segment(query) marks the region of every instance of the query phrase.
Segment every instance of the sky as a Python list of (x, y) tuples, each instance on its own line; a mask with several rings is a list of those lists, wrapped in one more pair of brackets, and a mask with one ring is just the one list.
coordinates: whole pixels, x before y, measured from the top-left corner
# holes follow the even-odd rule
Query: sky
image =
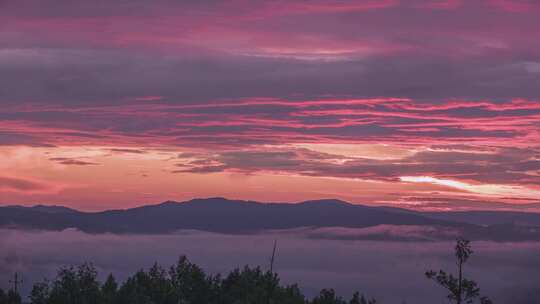
[(540, 2), (531, 0), (461, 0), (270, 1), (154, 1), (56, 0), (46, 3), (30, 0), (0, 0), (0, 205), (58, 204), (89, 211), (124, 208), (165, 201), (217, 196), (272, 202), (295, 202), (312, 199), (337, 198), (355, 203), (393, 206), (423, 210), (540, 210)]

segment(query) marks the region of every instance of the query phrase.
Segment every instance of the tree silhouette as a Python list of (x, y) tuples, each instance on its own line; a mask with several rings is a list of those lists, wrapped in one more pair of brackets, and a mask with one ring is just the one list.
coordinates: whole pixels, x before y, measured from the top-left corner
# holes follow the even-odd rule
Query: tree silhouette
[(32, 304), (69, 304), (73, 303), (84, 304), (97, 304), (101, 303), (101, 293), (97, 276), (97, 272), (93, 265), (88, 263), (84, 263), (76, 268), (72, 266), (70, 267), (64, 267), (59, 270), (55, 279), (53, 282), (45, 281), (34, 284), (29, 298)]
[[(64, 267), (59, 270), (55, 279), (51, 282), (45, 281), (34, 284), (29, 298), (32, 304), (214, 304), (267, 304), (269, 300), (270, 304), (375, 304), (373, 300), (368, 301), (357, 292), (349, 302), (336, 295), (334, 289), (325, 289), (311, 301), (307, 300), (297, 285), (281, 286), (278, 275), (269, 271), (262, 271), (260, 267), (250, 267), (238, 268), (230, 272), (226, 276), (206, 274), (200, 267), (190, 262), (185, 256), (181, 256), (177, 262), (166, 271), (156, 263), (146, 271), (141, 269), (127, 279), (119, 286), (114, 277), (110, 275), (106, 278), (105, 283), (100, 284), (97, 279), (97, 272), (91, 264), (86, 264), (76, 267)], [(20, 304), (20, 302), (7, 302), (9, 297), (0, 290), (0, 304)], [(272, 294), (269, 299), (269, 290)]]
[(442, 270), (437, 271), (430, 270), (425, 273), (426, 277), (433, 280), (450, 292), (446, 297), (452, 302), (457, 304), (472, 303), (477, 299), (483, 304), (493, 304), (489, 298), (480, 296), (480, 290), (476, 282), (463, 277), (463, 267), (473, 252), (469, 240), (459, 238), (456, 242), (455, 249), (454, 247), (455, 252), (456, 262), (458, 269), (457, 277)]
[(334, 290), (335, 289), (324, 289), (322, 290), (321, 290), (319, 295), (313, 299), (312, 304), (346, 304), (346, 303), (342, 298), (337, 296)]
[(359, 292), (355, 292), (353, 295), (353, 296), (349, 302), (349, 304), (376, 304), (376, 301), (373, 299), (368, 300), (363, 296), (365, 295), (360, 295)]
[(176, 303), (182, 303), (199, 304), (209, 303), (215, 300), (215, 283), (212, 277), (208, 277), (202, 269), (188, 260), (186, 256), (181, 256), (175, 265), (171, 266), (169, 270), (169, 276), (171, 281), (172, 289)]
[[(221, 285), (221, 289), (226, 303), (240, 303), (244, 304), (253, 303), (266, 303), (269, 295), (268, 291), (279, 284), (279, 280), (276, 275), (269, 272), (263, 272), (260, 267), (252, 268), (246, 266), (242, 270), (238, 269), (233, 270), (229, 275), (224, 278)], [(275, 302), (276, 298), (274, 295), (273, 299)]]
[(0, 304), (6, 304), (7, 302), (7, 296), (5, 292), (0, 287)]
[(0, 304), (21, 304), (21, 298), (19, 294), (12, 289), (8, 290), (8, 291), (6, 294), (0, 287)]
[(101, 287), (101, 293), (102, 303), (105, 304), (112, 304), (116, 303), (117, 292), (118, 290), (118, 285), (113, 275), (109, 274), (105, 282)]
[(47, 281), (43, 281), (45, 282), (39, 282), (33, 285), (33, 287), (31, 291), (30, 298), (31, 303), (36, 304), (47, 304), (50, 293), (49, 286), (49, 282)]
[(17, 292), (12, 289), (10, 289), (7, 294), (7, 304), (21, 304), (21, 298), (18, 292)]
[(20, 304), (21, 302), (21, 298), (19, 294), (12, 289), (8, 290), (7, 294), (3, 289), (0, 288), (0, 304)]

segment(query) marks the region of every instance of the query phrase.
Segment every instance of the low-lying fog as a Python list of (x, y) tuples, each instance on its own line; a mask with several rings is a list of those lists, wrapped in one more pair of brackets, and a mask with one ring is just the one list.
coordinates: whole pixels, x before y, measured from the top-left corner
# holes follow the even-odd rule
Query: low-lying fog
[[(185, 231), (167, 235), (120, 235), (106, 234), (92, 235), (73, 230), (58, 232), (44, 232), (13, 230), (0, 230), (0, 287), (7, 288), (9, 278), (16, 270), (23, 275), (23, 292), (28, 294), (32, 283), (45, 277), (52, 278), (59, 266), (92, 261), (102, 277), (111, 271), (121, 280), (141, 267), (147, 268), (155, 261), (167, 267), (176, 261), (179, 255), (185, 255), (211, 273), (224, 272), (246, 264), (267, 267), (274, 239), (279, 240), (275, 268), (285, 283), (297, 282), (307, 295), (312, 296), (325, 287), (332, 287), (348, 299), (355, 289), (378, 299), (380, 303), (408, 303), (423, 304), (446, 303), (443, 290), (423, 276), (427, 269), (448, 269), (454, 271), (453, 242), (374, 241), (370, 240), (355, 240), (351, 235), (361, 235), (367, 232), (340, 228), (315, 230), (301, 229), (284, 232), (271, 232), (249, 235), (229, 235), (192, 231)], [(483, 293), (490, 296), (497, 303), (537, 303), (540, 292), (540, 243), (510, 243), (476, 242), (472, 246), (475, 252), (465, 269), (466, 275), (478, 281)], [(394, 232), (382, 229), (385, 234)]]

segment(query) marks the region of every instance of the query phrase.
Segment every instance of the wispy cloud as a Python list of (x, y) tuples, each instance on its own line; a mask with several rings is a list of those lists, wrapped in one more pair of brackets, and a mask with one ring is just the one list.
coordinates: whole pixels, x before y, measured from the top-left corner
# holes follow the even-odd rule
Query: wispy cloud
[(53, 193), (57, 192), (59, 187), (50, 184), (46, 182), (33, 179), (17, 177), (7, 176), (0, 176), (0, 192), (15, 192), (28, 194), (39, 193)]
[(99, 165), (96, 163), (83, 160), (70, 158), (60, 157), (53, 157), (55, 158), (50, 158), (51, 161), (58, 162), (59, 164), (66, 165), (75, 165), (79, 166), (94, 165)]

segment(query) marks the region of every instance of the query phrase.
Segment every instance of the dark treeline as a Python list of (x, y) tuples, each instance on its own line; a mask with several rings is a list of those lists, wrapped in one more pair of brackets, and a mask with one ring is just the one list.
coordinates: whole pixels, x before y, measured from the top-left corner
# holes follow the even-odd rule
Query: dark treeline
[(1, 288), (0, 290), (0, 304), (17, 304), (21, 303), (21, 298), (19, 294), (12, 289), (10, 289), (6, 294)]
[[(348, 300), (337, 295), (333, 289), (323, 289), (314, 299), (307, 299), (296, 284), (290, 285), (281, 284), (278, 275), (270, 271), (264, 271), (259, 267), (251, 268), (247, 266), (242, 269), (235, 269), (225, 276), (207, 274), (198, 266), (191, 262), (183, 255), (176, 264), (166, 269), (156, 263), (148, 270), (140, 270), (119, 285), (111, 273), (103, 283), (99, 281), (96, 268), (88, 262), (77, 267), (72, 266), (61, 268), (53, 281), (46, 280), (34, 284), (28, 301), (33, 304), (279, 304), (376, 304), (375, 299), (369, 299), (357, 292)], [(462, 304), (478, 301), (483, 304), (492, 304), (489, 299), (481, 296), (476, 282), (463, 277), (463, 267), (472, 252), (468, 241), (458, 240), (455, 248), (458, 270), (457, 277), (442, 270), (426, 272), (426, 276), (440, 285), (448, 291), (448, 300), (453, 303)], [(6, 293), (0, 289), (0, 304), (21, 304), (21, 297), (12, 289)]]
[[(176, 264), (167, 269), (163, 268), (156, 263), (149, 270), (140, 270), (130, 277), (120, 285), (112, 275), (108, 276), (103, 284), (97, 280), (98, 274), (94, 266), (88, 263), (75, 267), (61, 268), (53, 281), (45, 281), (34, 284), (30, 297), (30, 303), (35, 304), (174, 304), (182, 303), (189, 304), (335, 304), (374, 304), (375, 300), (369, 300), (358, 293), (354, 294), (350, 300), (346, 300), (336, 295), (333, 289), (325, 289), (321, 291), (320, 295), (311, 300), (307, 300), (297, 285), (282, 285), (277, 274), (262, 270), (258, 267), (254, 268), (246, 267), (234, 270), (224, 277), (217, 275), (208, 275), (198, 266), (192, 263), (185, 257), (181, 257)], [(8, 303), (13, 304), (21, 303), (19, 298), (15, 299), (13, 291), (9, 299), (5, 297), (0, 300), (0, 304)]]

